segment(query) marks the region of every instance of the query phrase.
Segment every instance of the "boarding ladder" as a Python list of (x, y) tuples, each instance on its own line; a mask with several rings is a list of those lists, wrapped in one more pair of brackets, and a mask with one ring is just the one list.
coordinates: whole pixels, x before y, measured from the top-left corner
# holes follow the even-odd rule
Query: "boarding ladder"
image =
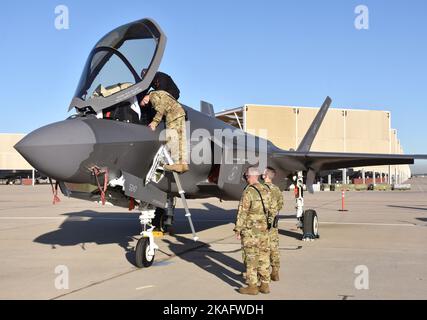
[[(157, 183), (160, 179), (158, 175), (158, 170), (165, 171), (162, 165), (166, 164), (173, 165), (174, 163), (165, 144), (159, 150), (156, 155), (152, 166), (150, 170), (147, 175), (146, 184), (152, 181)], [(178, 192), (180, 195), (182, 203), (186, 213), (185, 215), (187, 218), (192, 232), (193, 240), (198, 242), (199, 238), (195, 231), (191, 215), (185, 195), (185, 191), (183, 190), (181, 181), (178, 173), (172, 172), (175, 181), (177, 186)]]

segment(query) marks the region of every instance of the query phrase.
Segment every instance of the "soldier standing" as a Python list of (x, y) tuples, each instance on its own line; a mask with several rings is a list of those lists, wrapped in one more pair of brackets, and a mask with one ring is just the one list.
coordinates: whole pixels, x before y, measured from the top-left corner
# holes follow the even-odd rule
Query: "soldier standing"
[(157, 91), (152, 91), (142, 99), (141, 104), (142, 107), (146, 106), (150, 103), (157, 112), (153, 120), (149, 125), (149, 126), (154, 132), (164, 116), (166, 117), (166, 138), (168, 147), (169, 147), (174, 164), (164, 166), (165, 170), (183, 173), (189, 170), (187, 162), (187, 153), (186, 149), (187, 145), (186, 138), (186, 114), (183, 108), (168, 92), (161, 90)]
[(263, 174), (264, 184), (270, 191), (272, 205), (271, 218), (272, 227), (269, 232), (270, 240), (270, 261), (272, 269), (271, 276), (271, 281), (279, 281), (280, 258), (279, 245), (278, 220), (277, 216), (280, 210), (282, 209), (284, 204), (283, 197), (281, 190), (272, 182), (276, 174), (275, 168), (267, 167)]
[[(268, 219), (269, 210), (271, 206), (271, 200), (268, 190), (259, 181), (260, 172), (256, 167), (251, 167), (245, 172), (245, 177), (248, 183), (248, 187), (244, 191), (239, 205), (236, 224), (234, 231), (238, 240), (241, 240), (244, 253), (244, 263), (246, 268), (246, 272), (248, 287), (243, 287), (238, 290), (242, 294), (256, 295), (260, 292), (266, 294), (270, 292), (269, 288), (270, 278), (270, 261), (269, 252), (270, 248), (268, 230), (269, 226)], [(261, 284), (258, 288), (258, 276)]]

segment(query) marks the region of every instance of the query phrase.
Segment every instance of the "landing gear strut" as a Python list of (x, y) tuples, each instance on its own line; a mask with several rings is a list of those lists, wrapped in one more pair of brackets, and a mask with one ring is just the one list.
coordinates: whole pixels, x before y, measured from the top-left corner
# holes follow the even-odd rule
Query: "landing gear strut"
[(171, 235), (173, 235), (173, 229), (174, 215), (175, 205), (174, 198), (170, 196), (168, 196), (167, 203), (167, 207), (166, 211), (164, 224), (165, 226), (165, 231), (169, 233)]
[(304, 210), (303, 185), (303, 173), (298, 171), (298, 176), (294, 176), (295, 188), (295, 193), (297, 216), (298, 222), (297, 227), (303, 230), (303, 241), (313, 241), (319, 237), (318, 226), (319, 228), (318, 218), (317, 214), (315, 210)]
[(168, 195), (167, 207), (166, 209), (160, 208), (156, 208), (155, 213), (155, 218), (154, 218), (152, 223), (155, 227), (155, 230), (164, 233), (169, 233), (170, 235), (174, 235), (173, 234), (174, 212), (175, 206), (174, 198), (169, 196)]
[(159, 248), (155, 243), (153, 234), (154, 226), (152, 226), (152, 221), (155, 216), (155, 210), (147, 207), (141, 209), (141, 214), (139, 218), (141, 224), (144, 230), (141, 232), (142, 238), (138, 241), (135, 252), (136, 264), (137, 268), (149, 267), (153, 264), (156, 252)]

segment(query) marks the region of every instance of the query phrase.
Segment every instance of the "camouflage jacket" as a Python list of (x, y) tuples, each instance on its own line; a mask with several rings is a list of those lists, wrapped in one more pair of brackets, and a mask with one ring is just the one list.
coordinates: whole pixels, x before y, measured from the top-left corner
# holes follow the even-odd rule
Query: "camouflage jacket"
[[(260, 232), (264, 232), (268, 229), (267, 225), (267, 221), (271, 204), (271, 199), (269, 190), (262, 184), (258, 183), (252, 186), (247, 186), (243, 193), (242, 197), (239, 204), (236, 225), (234, 231), (240, 233), (240, 234), (245, 231), (250, 231), (254, 233)], [(261, 194), (267, 214), (265, 213), (260, 196)], [(259, 190), (260, 194), (255, 190), (255, 188)]]
[(159, 91), (154, 91), (150, 93), (150, 101), (153, 107), (157, 112), (153, 120), (156, 126), (162, 121), (163, 116), (166, 116), (166, 126), (171, 122), (186, 115), (182, 106), (169, 94), (165, 91)]
[(267, 182), (263, 184), (270, 190), (271, 194), (271, 200), (272, 204), (271, 213), (273, 218), (276, 216), (283, 207), (284, 206), (283, 195), (281, 191), (277, 186), (272, 183), (267, 183)]

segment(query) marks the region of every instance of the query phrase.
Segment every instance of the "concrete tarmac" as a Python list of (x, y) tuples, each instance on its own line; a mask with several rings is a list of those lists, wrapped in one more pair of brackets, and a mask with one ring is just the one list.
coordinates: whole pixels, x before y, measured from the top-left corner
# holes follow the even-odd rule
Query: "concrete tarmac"
[(200, 241), (195, 244), (191, 239), (190, 229), (179, 200), (176, 212), (175, 236), (166, 236), (156, 241), (160, 247), (152, 267), (138, 270), (134, 265), (134, 249), (140, 230), (137, 210), (131, 213), (123, 209), (62, 197), (61, 202), (53, 207), (50, 186), (0, 186), (0, 299), (246, 299), (250, 300), (271, 299), (427, 299), (427, 178), (411, 179), (412, 191), (376, 192), (350, 192), (345, 195), (348, 212), (340, 212), (341, 192), (323, 192), (305, 196), (306, 207), (317, 210), (320, 222), (320, 239), (313, 242), (301, 242), (301, 233), (296, 227), (293, 195), (289, 192), (284, 193), (287, 207), (280, 213), (287, 218), (280, 221), (281, 269), (281, 282), (271, 283), (271, 295), (243, 296), (235, 291), (243, 284), (240, 274), (243, 270), (239, 241), (234, 238), (233, 231), (237, 202), (221, 202), (217, 199), (193, 200), (189, 202)]

